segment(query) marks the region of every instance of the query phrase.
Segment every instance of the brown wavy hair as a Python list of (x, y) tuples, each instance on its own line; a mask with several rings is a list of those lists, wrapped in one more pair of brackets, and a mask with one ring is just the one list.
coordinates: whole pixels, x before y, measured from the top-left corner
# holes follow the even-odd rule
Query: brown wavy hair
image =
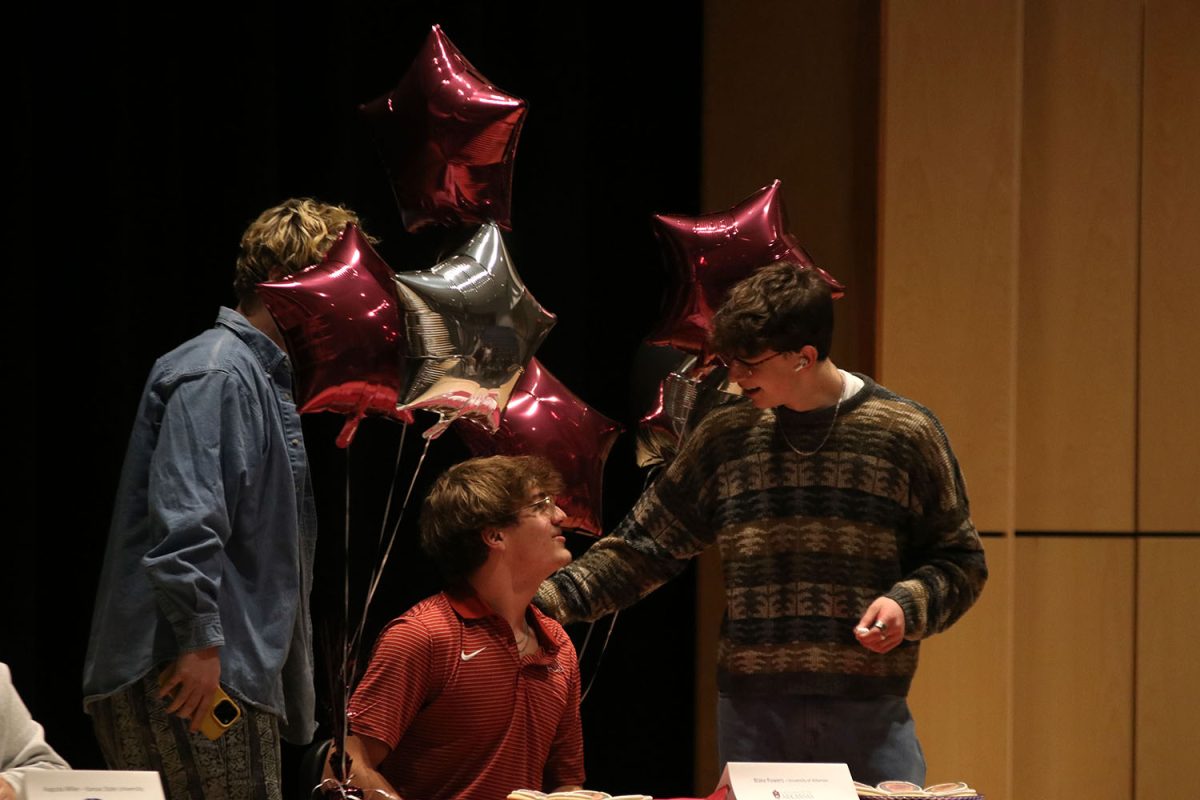
[(484, 530), (514, 524), (534, 489), (555, 496), (563, 490), (563, 480), (557, 471), (544, 459), (534, 456), (493, 456), (469, 459), (450, 468), (437, 479), (425, 499), (420, 518), (420, 543), (449, 584), (459, 586), (487, 560), (488, 549), (481, 535)]

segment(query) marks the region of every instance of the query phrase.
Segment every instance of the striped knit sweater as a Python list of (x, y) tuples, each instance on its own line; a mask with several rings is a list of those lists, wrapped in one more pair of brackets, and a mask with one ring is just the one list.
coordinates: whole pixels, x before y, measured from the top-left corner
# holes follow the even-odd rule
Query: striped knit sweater
[[(802, 694), (853, 697), (907, 694), (917, 664), (920, 639), (946, 629), (972, 605), (985, 583), (987, 571), (980, 540), (970, 519), (962, 476), (941, 425), (930, 411), (863, 376), (865, 387), (843, 404), (827, 441), (815, 455), (799, 455), (788, 443), (805, 452), (817, 448), (830, 427), (834, 409), (797, 413), (784, 408), (761, 410), (744, 403), (716, 411), (697, 428), (667, 470), (641, 498), (617, 530), (543, 584), (535, 602), (561, 621), (593, 619), (631, 604), (682, 571), (688, 560), (715, 542), (721, 551), (726, 591), (726, 610), (720, 634), (718, 683), (721, 691), (748, 694)], [(885, 655), (872, 653), (857, 643), (852, 630), (867, 606), (881, 594), (896, 600), (906, 613), (905, 642)]]

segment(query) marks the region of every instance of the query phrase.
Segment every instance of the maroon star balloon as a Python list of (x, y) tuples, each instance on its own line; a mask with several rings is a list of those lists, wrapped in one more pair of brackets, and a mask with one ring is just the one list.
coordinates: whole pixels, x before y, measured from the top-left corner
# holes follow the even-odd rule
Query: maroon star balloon
[(431, 224), (454, 225), (494, 222), (509, 230), (512, 176), (517, 142), (527, 109), (525, 102), (498, 89), (480, 73), (435, 25), (414, 62), (394, 90), (360, 107), (371, 128), (387, 168), (405, 227), (411, 232)]
[(654, 345), (669, 345), (689, 353), (703, 354), (714, 313), (726, 299), (731, 288), (758, 268), (782, 259), (790, 259), (807, 268), (815, 269), (832, 288), (835, 298), (844, 295), (844, 287), (826, 271), (817, 267), (792, 235), (788, 233), (780, 180), (776, 180), (728, 210), (696, 217), (655, 215), (655, 229), (663, 248), (668, 267), (674, 273), (663, 320), (647, 340)]
[(493, 435), (468, 418), (453, 425), (470, 450), (477, 456), (498, 455), (536, 455), (547, 459), (562, 475), (566, 487), (557, 500), (567, 517), (562, 526), (597, 536), (601, 535), (601, 494), (604, 465), (612, 446), (622, 429), (619, 424), (601, 414), (571, 392), (534, 357), (512, 394), (497, 431)]
[(294, 367), (296, 403), (301, 413), (330, 411), (350, 416), (336, 441), (340, 447), (348, 446), (364, 414), (380, 414), (402, 422), (412, 422), (412, 414), (395, 408), (403, 387), (405, 339), (394, 286), (394, 273), (355, 226), (349, 225), (320, 262), (282, 280), (258, 284), (258, 294), (274, 319), (284, 339)]

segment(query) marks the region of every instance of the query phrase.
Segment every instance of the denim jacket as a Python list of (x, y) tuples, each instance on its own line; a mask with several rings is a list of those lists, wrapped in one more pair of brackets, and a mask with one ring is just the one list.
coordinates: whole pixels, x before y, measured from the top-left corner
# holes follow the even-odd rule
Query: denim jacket
[(222, 307), (214, 327), (157, 360), (148, 379), (126, 453), (101, 574), (84, 671), (85, 702), (123, 688), (186, 651), (220, 645), (221, 683), (242, 700), (279, 716), (282, 737), (301, 744), (310, 740), (315, 727), (309, 598), (316, 533), (316, 518), (299, 415), (292, 397), (290, 364), (284, 352), (236, 311)]

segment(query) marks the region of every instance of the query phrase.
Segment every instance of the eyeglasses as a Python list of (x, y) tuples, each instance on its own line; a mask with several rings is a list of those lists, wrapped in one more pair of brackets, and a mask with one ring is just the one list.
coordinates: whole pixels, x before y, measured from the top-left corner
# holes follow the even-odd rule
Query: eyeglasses
[(744, 373), (748, 377), (753, 375), (756, 368), (769, 361), (784, 354), (781, 352), (776, 352), (774, 354), (752, 361), (734, 357), (727, 358), (719, 355), (715, 357), (716, 362), (722, 366), (727, 368), (732, 373), (735, 369)]
[(547, 494), (536, 501), (521, 507), (519, 511), (531, 510), (535, 514), (552, 514), (556, 506), (555, 500), (554, 496)]

